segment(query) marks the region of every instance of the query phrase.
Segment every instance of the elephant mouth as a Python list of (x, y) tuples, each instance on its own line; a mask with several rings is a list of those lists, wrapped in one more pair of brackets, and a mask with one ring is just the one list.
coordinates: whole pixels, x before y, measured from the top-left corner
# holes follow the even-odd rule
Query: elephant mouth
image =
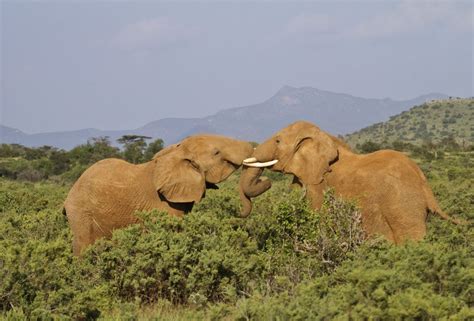
[(266, 162), (258, 162), (256, 158), (255, 157), (249, 158), (248, 158), (242, 161), (244, 166), (261, 168), (268, 167), (270, 167), (274, 165), (278, 162), (278, 159), (276, 159)]
[(216, 184), (212, 183), (206, 181), (206, 189), (219, 189), (219, 188)]

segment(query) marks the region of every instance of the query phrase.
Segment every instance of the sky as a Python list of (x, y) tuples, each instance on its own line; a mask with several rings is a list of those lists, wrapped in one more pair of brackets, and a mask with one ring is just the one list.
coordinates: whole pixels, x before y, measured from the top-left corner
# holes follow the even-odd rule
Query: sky
[(269, 98), (284, 85), (305, 86), (362, 97), (406, 99), (433, 92), (465, 97), (474, 96), (473, 81), (473, 5), (471, 1), (392, 1), (234, 2), (229, 1), (215, 2), (155, 2), (133, 1), (124, 2), (74, 1), (52, 2), (21, 2), (0, 0), (1, 19), (0, 77), (0, 123), (30, 133), (88, 128), (109, 129), (134, 129), (154, 120), (171, 117), (203, 117), (224, 109), (259, 103)]

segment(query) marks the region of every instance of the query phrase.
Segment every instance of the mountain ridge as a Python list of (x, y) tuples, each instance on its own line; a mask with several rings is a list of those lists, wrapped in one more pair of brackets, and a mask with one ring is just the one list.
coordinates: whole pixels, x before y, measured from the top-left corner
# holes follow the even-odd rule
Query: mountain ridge
[(244, 140), (261, 141), (288, 124), (298, 120), (305, 120), (313, 122), (325, 130), (334, 134), (346, 134), (377, 122), (383, 121), (417, 104), (434, 99), (446, 98), (446, 95), (433, 93), (424, 95), (408, 100), (395, 100), (388, 98), (381, 99), (356, 97), (349, 94), (331, 92), (310, 87), (301, 87), (283, 86), (272, 96), (262, 102), (246, 106), (236, 107), (221, 110), (211, 115), (200, 118), (166, 118), (152, 121), (136, 129), (124, 130), (103, 130), (91, 128), (67, 131), (27, 134), (17, 129), (0, 125), (0, 143), (16, 143), (28, 146), (50, 145), (61, 148), (68, 149), (85, 142), (92, 137), (109, 136), (115, 145), (115, 140), (123, 135), (132, 134), (161, 138), (168, 144), (174, 143), (190, 135), (204, 132), (225, 135)]

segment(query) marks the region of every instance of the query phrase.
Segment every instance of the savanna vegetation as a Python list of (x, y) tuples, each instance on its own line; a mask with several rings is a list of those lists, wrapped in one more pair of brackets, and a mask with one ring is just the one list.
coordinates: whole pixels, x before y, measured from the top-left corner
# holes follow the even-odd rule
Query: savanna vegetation
[(472, 149), (474, 140), (474, 98), (454, 98), (446, 100), (439, 100), (428, 102), (397, 115), (391, 117), (388, 121), (375, 124), (362, 129), (345, 137), (345, 140), (352, 146), (361, 145), (366, 142), (370, 141), (380, 145), (402, 144), (421, 145), (449, 145), (453, 143), (460, 148), (465, 149)]
[[(6, 175), (4, 166), (0, 183), (0, 318), (12, 320), (24, 319), (135, 320), (406, 320), (466, 320), (474, 318), (474, 233), (471, 226), (474, 218), (474, 152), (466, 150), (453, 150), (436, 145), (430, 150), (418, 146), (422, 152), (417, 153), (408, 148), (403, 151), (411, 154), (423, 169), (443, 209), (452, 215), (467, 221), (468, 225), (454, 225), (435, 216), (429, 216), (429, 232), (424, 241), (395, 246), (377, 238), (365, 240), (356, 204), (336, 199), (331, 192), (326, 193), (324, 205), (320, 211), (311, 210), (299, 190), (290, 188), (290, 178), (270, 172), (265, 174), (273, 179), (273, 188), (255, 200), (253, 213), (246, 219), (239, 218), (238, 175), (233, 175), (216, 190), (209, 190), (205, 198), (183, 219), (172, 218), (159, 212), (139, 213), (144, 223), (116, 231), (112, 239), (99, 241), (79, 259), (72, 256), (70, 231), (62, 211), (62, 203), (74, 179), (91, 163), (104, 157), (117, 156), (124, 157), (124, 152), (112, 147), (102, 138), (67, 152), (44, 148), (31, 149), (3, 144), (1, 164), (17, 164), (40, 171), (39, 163), (48, 163), (48, 174), (33, 180), (21, 175)], [(143, 156), (148, 148), (141, 147)], [(9, 149), (18, 152), (6, 154)], [(63, 162), (54, 160), (63, 156)]]
[(92, 138), (85, 144), (76, 147), (69, 151), (67, 151), (49, 146), (44, 146), (36, 148), (31, 148), (16, 144), (0, 144), (0, 177), (3, 177), (16, 180), (36, 182), (47, 179), (58, 182), (62, 181), (71, 182), (75, 181), (89, 166), (102, 159), (107, 158), (121, 158), (132, 163), (140, 163), (148, 161), (152, 159), (153, 155), (162, 149), (164, 144), (163, 140), (157, 138), (149, 143), (145, 141), (152, 138), (146, 136), (132, 135), (126, 135), (117, 140), (123, 146), (122, 150), (112, 145), (108, 137), (104, 137)]

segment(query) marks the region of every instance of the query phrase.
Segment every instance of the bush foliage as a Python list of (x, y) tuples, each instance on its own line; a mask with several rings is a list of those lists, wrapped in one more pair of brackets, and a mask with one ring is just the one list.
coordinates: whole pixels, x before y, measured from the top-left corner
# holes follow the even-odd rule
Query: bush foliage
[(92, 138), (85, 144), (77, 146), (70, 151), (66, 151), (49, 146), (35, 147), (37, 148), (27, 147), (17, 144), (0, 144), (0, 177), (17, 180), (35, 182), (47, 179), (54, 179), (58, 181), (74, 182), (89, 166), (100, 160), (107, 158), (121, 158), (132, 163), (142, 163), (151, 160), (154, 155), (163, 148), (164, 143), (162, 139), (157, 139), (147, 144), (146, 139), (150, 139), (151, 137), (133, 135), (125, 135), (117, 141), (125, 146), (122, 152), (118, 147), (112, 146), (108, 137), (104, 137)]
[[(253, 214), (247, 219), (238, 219), (239, 205), (236, 174), (220, 186), (220, 190), (209, 190), (204, 200), (181, 220), (156, 211), (139, 213), (142, 223), (115, 232), (112, 239), (103, 239), (88, 249), (81, 259), (74, 258), (71, 249), (71, 234), (62, 210), (62, 203), (70, 186), (51, 182), (23, 182), (0, 179), (0, 318), (15, 319), (151, 319), (217, 319), (256, 320), (358, 319), (390, 320), (413, 319), (423, 320), (444, 319), (460, 320), (473, 318), (474, 293), (473, 232), (469, 225), (459, 226), (432, 216), (428, 223), (429, 233), (422, 242), (394, 246), (380, 239), (366, 239), (360, 225), (360, 212), (352, 203), (339, 200), (330, 192), (326, 193), (324, 205), (320, 211), (312, 211), (302, 196), (302, 191), (289, 189), (290, 178), (273, 174), (274, 182), (272, 189), (255, 200)], [(423, 160), (422, 166), (443, 208), (448, 212), (473, 222), (473, 158), (459, 152), (441, 159)]]

